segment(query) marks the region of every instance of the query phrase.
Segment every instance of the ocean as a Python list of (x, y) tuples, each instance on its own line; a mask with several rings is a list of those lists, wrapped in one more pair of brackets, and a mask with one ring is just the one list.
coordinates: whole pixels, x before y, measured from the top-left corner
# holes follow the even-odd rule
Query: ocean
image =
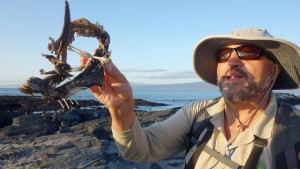
[[(135, 99), (142, 99), (147, 101), (159, 103), (164, 103), (168, 105), (166, 106), (157, 106), (153, 107), (149, 106), (138, 106), (137, 108), (141, 110), (153, 111), (164, 110), (177, 107), (181, 107), (198, 100), (212, 99), (217, 97), (220, 96), (220, 92), (215, 90), (170, 90), (153, 90), (155, 89), (149, 90), (144, 90), (138, 89), (140, 90), (133, 90), (133, 94)], [(76, 100), (96, 100), (94, 96), (91, 94), (89, 90), (82, 90), (75, 95), (70, 97), (69, 99)], [(6, 96), (4, 95), (15, 96), (25, 96), (24, 94), (20, 93), (18, 89), (16, 88), (0, 88), (0, 96)], [(300, 90), (296, 90), (292, 91), (275, 91), (278, 92), (285, 92), (292, 93), (299, 96), (300, 94)]]
[[(177, 107), (181, 107), (197, 100), (211, 99), (220, 96), (220, 93), (216, 91), (202, 91), (196, 90), (198, 91), (188, 90), (133, 90), (133, 94), (135, 99), (141, 99), (152, 102), (169, 104), (166, 106), (153, 107), (145, 106), (139, 106), (136, 108), (143, 110), (155, 111), (158, 110), (165, 110), (171, 108)], [(89, 90), (83, 90), (72, 96), (68, 99), (77, 100), (96, 100), (94, 96), (91, 94)], [(16, 88), (0, 88), (0, 96), (27, 96), (21, 93), (20, 93), (18, 89)], [(40, 94), (36, 94), (37, 97)]]

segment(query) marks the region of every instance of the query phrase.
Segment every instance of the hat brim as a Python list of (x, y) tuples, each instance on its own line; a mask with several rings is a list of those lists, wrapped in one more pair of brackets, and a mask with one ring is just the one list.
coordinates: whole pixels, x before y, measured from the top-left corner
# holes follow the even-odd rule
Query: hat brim
[(194, 68), (199, 77), (210, 84), (217, 85), (217, 64), (215, 56), (217, 50), (225, 46), (236, 44), (254, 44), (263, 48), (273, 53), (273, 54), (279, 62), (282, 67), (281, 70), (273, 87), (273, 89), (294, 89), (299, 88), (300, 82), (300, 48), (296, 45), (288, 41), (276, 38), (270, 37), (242, 37), (230, 35), (216, 35), (214, 36), (210, 36), (200, 41), (196, 46), (194, 52), (193, 58), (193, 62)]

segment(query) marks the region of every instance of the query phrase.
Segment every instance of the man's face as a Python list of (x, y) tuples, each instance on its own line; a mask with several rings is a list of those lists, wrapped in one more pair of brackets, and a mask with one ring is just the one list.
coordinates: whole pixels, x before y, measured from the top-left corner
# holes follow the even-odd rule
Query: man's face
[[(218, 85), (223, 96), (228, 102), (237, 103), (258, 99), (262, 98), (268, 89), (270, 87), (275, 75), (275, 64), (264, 56), (261, 57), (256, 60), (240, 60), (235, 50), (233, 50), (228, 61), (224, 62), (219, 62), (217, 67), (217, 71)], [(236, 48), (242, 45), (231, 45), (227, 48)]]

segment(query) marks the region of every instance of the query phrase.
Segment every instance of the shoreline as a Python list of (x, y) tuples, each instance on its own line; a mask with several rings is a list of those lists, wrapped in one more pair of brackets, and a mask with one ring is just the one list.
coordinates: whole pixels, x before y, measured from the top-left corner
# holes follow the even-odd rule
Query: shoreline
[[(7, 95), (3, 95), (1, 96), (0, 97), (0, 110), (6, 109), (9, 110), (16, 110), (33, 108), (39, 111), (48, 110), (56, 110), (63, 109), (63, 108), (60, 103), (56, 101), (50, 102), (45, 101), (41, 96), (21, 96), (15, 95), (17, 96)], [(91, 99), (87, 100), (80, 100), (66, 99), (66, 100), (71, 107), (73, 106), (82, 107), (82, 108), (90, 106), (103, 106), (103, 104), (96, 100)], [(143, 99), (135, 99), (135, 106), (153, 106), (151, 107), (160, 106), (168, 106), (168, 104), (162, 103), (151, 102)]]
[[(62, 109), (60, 104), (56, 102), (48, 103), (39, 96), (0, 96), (0, 168), (92, 168), (126, 168), (149, 169), (155, 167), (170, 169), (173, 168), (183, 168), (184, 164), (183, 154), (172, 158), (149, 164), (145, 164), (130, 162), (123, 159), (120, 155), (114, 142), (111, 131), (111, 119), (108, 110), (100, 102), (93, 100), (78, 100), (79, 105), (73, 105), (68, 109)], [(161, 106), (165, 106), (165, 104), (149, 102), (141, 99), (135, 99), (135, 114), (143, 127), (148, 126), (158, 121), (161, 121), (173, 115), (179, 108), (175, 108), (161, 111), (148, 111), (140, 110), (139, 106), (157, 107)]]

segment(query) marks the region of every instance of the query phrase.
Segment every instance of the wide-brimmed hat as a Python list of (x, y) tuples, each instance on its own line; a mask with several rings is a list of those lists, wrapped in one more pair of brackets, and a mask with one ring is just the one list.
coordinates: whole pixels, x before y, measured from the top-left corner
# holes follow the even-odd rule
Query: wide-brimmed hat
[(217, 85), (217, 64), (215, 55), (218, 50), (223, 47), (234, 44), (253, 44), (257, 46), (261, 47), (271, 52), (275, 56), (282, 68), (272, 89), (294, 89), (299, 88), (300, 82), (300, 48), (295, 44), (285, 40), (281, 39), (275, 38), (268, 33), (266, 29), (248, 28), (244, 28), (242, 29), (238, 29), (227, 35), (216, 35), (207, 37), (201, 40), (196, 46), (194, 51), (193, 60), (194, 68), (199, 77), (205, 81), (214, 85)]

